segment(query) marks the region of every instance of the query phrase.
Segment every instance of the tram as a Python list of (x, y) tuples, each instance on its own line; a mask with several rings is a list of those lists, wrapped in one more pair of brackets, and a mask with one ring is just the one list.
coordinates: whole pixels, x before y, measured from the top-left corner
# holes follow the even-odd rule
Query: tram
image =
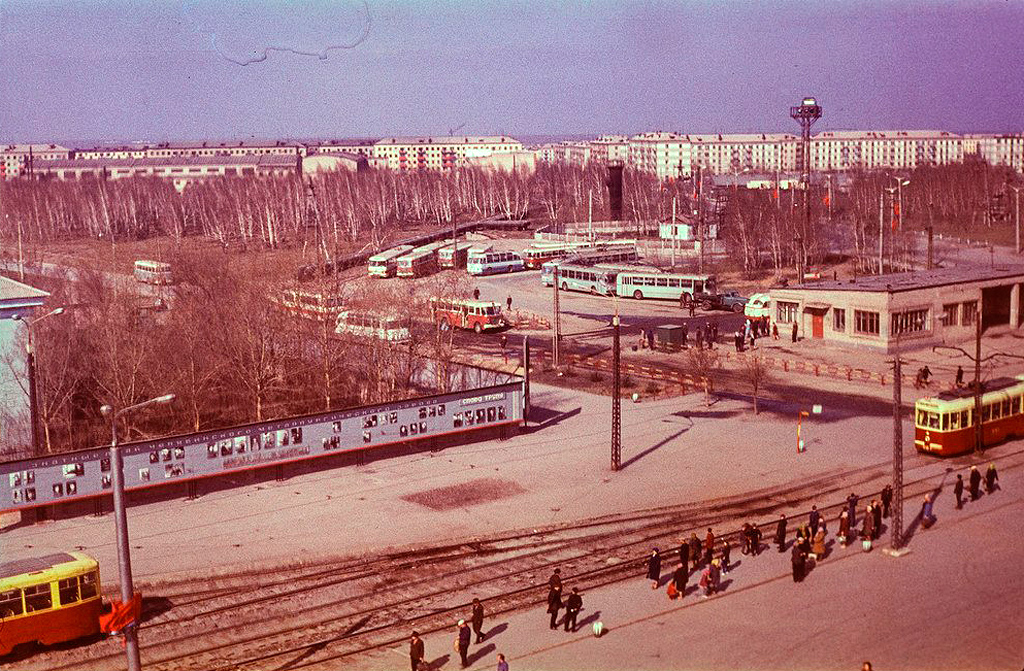
[[(975, 403), (973, 389), (962, 388), (940, 393), (937, 397), (922, 398), (915, 403), (915, 447), (919, 452), (941, 456), (954, 456), (971, 452), (976, 448)], [(1014, 436), (1024, 436), (1024, 375), (1019, 375), (1014, 378), (997, 378), (986, 383), (982, 399), (982, 439), (984, 446), (993, 445)]]
[(0, 564), (0, 656), (8, 654), (19, 644), (37, 642), (46, 646), (100, 633), (102, 604), (98, 562), (88, 555), (77, 552), (51, 554), (36, 558), (12, 561)]

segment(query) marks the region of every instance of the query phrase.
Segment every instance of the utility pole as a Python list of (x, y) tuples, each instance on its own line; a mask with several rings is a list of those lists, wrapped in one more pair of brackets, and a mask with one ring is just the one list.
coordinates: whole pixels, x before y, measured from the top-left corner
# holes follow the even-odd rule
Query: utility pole
[(611, 461), (611, 471), (618, 471), (621, 466), (621, 400), (620, 355), (620, 320), (617, 311), (612, 320), (613, 328), (613, 379), (612, 412)]
[(522, 345), (522, 358), (524, 373), (523, 421), (525, 428), (530, 411), (530, 352), (528, 336), (524, 334)]
[(879, 205), (879, 213), (878, 258), (878, 274), (880, 275), (884, 274), (884, 249), (883, 245), (884, 225), (884, 189), (880, 192)]
[(554, 290), (553, 297), (553, 330), (554, 330), (552, 342), (552, 363), (556, 373), (559, 369), (560, 361), (560, 333), (561, 335), (560, 322), (559, 289), (559, 266), (555, 265), (553, 271), (553, 286)]
[(930, 199), (928, 203), (929, 224), (927, 228), (927, 269), (930, 270), (934, 268), (934, 258), (933, 254), (934, 246), (934, 239), (933, 237), (934, 231), (933, 203)]
[(1020, 216), (1019, 205), (1020, 187), (1016, 187), (1008, 184), (1007, 186), (1014, 191), (1015, 195), (1015, 251), (1018, 255), (1021, 254), (1021, 237)]
[[(822, 108), (813, 97), (805, 97), (799, 106), (790, 107), (790, 117), (798, 122), (802, 130), (801, 145), (801, 176), (804, 193), (804, 226), (802, 236), (808, 236), (811, 229), (811, 207), (810, 180), (811, 160), (810, 131), (812, 126), (822, 115)], [(801, 244), (800, 253), (800, 266), (803, 267), (805, 254)], [(800, 281), (804, 279), (801, 274)]]
[(974, 361), (975, 365), (974, 386), (974, 416), (975, 438), (975, 450), (983, 452), (984, 448), (983, 441), (981, 363), (982, 307), (978, 301), (975, 313), (975, 352)]
[(893, 393), (893, 483), (892, 520), (891, 539), (893, 552), (898, 553), (903, 544), (903, 487), (902, 412), (901, 385), (902, 381), (901, 360), (899, 356), (899, 336), (897, 333), (897, 350), (894, 362)]
[(698, 222), (698, 244), (700, 245), (699, 254), (699, 264), (698, 273), (703, 275), (705, 266), (704, 257), (704, 213), (702, 191), (703, 178), (701, 165), (697, 165), (697, 203), (696, 203)]
[(676, 229), (676, 217), (677, 197), (674, 193), (672, 201), (672, 208), (671, 229), (670, 229), (672, 236), (671, 241), (672, 245), (671, 250), (671, 264), (673, 268), (675, 268), (676, 262), (676, 240), (677, 236)]

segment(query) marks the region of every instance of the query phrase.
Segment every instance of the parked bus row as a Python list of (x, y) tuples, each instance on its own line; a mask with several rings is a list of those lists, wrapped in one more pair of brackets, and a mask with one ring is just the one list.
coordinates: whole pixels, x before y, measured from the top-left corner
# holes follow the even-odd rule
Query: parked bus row
[(548, 244), (536, 243), (523, 251), (522, 255), (526, 269), (540, 269), (545, 263), (573, 256), (581, 253), (622, 250), (632, 249), (635, 255), (636, 240), (614, 240), (612, 241), (594, 241)]
[(618, 265), (611, 263), (581, 264), (564, 262), (545, 267), (541, 278), (544, 286), (552, 286), (554, 282), (554, 269), (557, 264), (559, 289), (569, 291), (577, 291), (606, 296), (631, 297), (638, 300), (650, 298), (670, 300), (686, 304), (696, 295), (717, 293), (716, 276), (667, 273), (653, 267)]

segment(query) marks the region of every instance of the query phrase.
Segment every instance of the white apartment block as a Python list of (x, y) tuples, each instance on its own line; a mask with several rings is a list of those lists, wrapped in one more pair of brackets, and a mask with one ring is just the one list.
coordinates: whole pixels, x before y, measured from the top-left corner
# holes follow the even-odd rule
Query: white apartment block
[(496, 153), (523, 152), (522, 143), (510, 137), (502, 136), (481, 137), (458, 136), (454, 137), (395, 137), (382, 139), (374, 144), (374, 156), (384, 160), (385, 167), (395, 170), (436, 169), (450, 169), (464, 165), (467, 159), (486, 157)]
[(1009, 167), (1018, 172), (1024, 172), (1024, 134), (1012, 134), (1010, 135), (997, 135), (977, 136), (977, 152), (980, 157), (993, 165), (1000, 165)]
[(737, 173), (747, 171), (768, 172), (792, 170), (797, 160), (798, 137), (788, 134), (720, 134), (716, 135), (686, 135), (687, 140), (692, 143), (693, 164), (699, 166), (716, 174)]
[(692, 144), (683, 135), (667, 132), (649, 132), (634, 136), (629, 139), (629, 152), (628, 165), (639, 171), (654, 174), (660, 179), (674, 179), (689, 176), (692, 172)]
[(72, 151), (65, 147), (53, 144), (11, 144), (0, 147), (0, 179), (5, 179), (18, 177), (27, 172), (31, 165), (37, 160), (48, 160), (67, 159)]

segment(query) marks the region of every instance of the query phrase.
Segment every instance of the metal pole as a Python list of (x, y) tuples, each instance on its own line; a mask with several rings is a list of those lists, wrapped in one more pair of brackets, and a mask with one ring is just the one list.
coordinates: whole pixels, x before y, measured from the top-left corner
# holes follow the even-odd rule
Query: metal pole
[(704, 274), (704, 220), (702, 202), (702, 170), (700, 165), (697, 169), (697, 178), (698, 182), (697, 189), (697, 203), (698, 225), (698, 232), (700, 248), (699, 253), (699, 274)]
[[(131, 602), (134, 594), (131, 565), (129, 539), (125, 502), (124, 480), (122, 455), (118, 446), (117, 427), (118, 413), (113, 413), (111, 419), (112, 440), (110, 450), (110, 459), (112, 471), (113, 501), (116, 529), (121, 601), (126, 604)], [(128, 667), (129, 671), (141, 671), (141, 667), (137, 627), (137, 623), (133, 622), (125, 627), (124, 632)]]
[(33, 344), (32, 343), (31, 328), (29, 325), (28, 330), (27, 361), (27, 371), (29, 379), (29, 396), (31, 431), (31, 443), (33, 456), (40, 456), (39, 424), (36, 375)]
[(1021, 234), (1020, 221), (1019, 202), (1020, 188), (1010, 185), (1006, 185), (1015, 192), (1015, 250), (1017, 254), (1021, 254)]
[(524, 388), (523, 411), (523, 421), (525, 427), (530, 410), (530, 352), (528, 336), (524, 334), (522, 346), (522, 353), (524, 373)]
[(672, 267), (675, 268), (676, 262), (676, 226), (677, 196), (673, 194), (672, 205), (672, 222), (670, 231), (672, 235), (671, 262)]
[(621, 389), (620, 366), (620, 321), (617, 313), (613, 318), (613, 379), (611, 457), (611, 468), (614, 472), (621, 468)]
[(884, 214), (884, 189), (880, 192), (879, 219), (878, 263), (879, 265), (879, 275), (884, 274), (883, 240)]
[(560, 364), (560, 317), (559, 294), (559, 268), (556, 264), (553, 270), (553, 285), (554, 289), (553, 298), (553, 324), (554, 330), (552, 342), (552, 364), (557, 372)]
[(891, 541), (893, 550), (899, 550), (903, 543), (903, 467), (902, 438), (901, 361), (899, 357), (899, 338), (897, 334), (897, 351), (894, 363), (893, 394), (893, 489)]
[(982, 308), (980, 300), (975, 312), (975, 355), (974, 359), (975, 367), (974, 386), (974, 416), (975, 438), (975, 450), (983, 452), (984, 448), (983, 441), (982, 408), (981, 363), (981, 342), (982, 326), (981, 322)]

